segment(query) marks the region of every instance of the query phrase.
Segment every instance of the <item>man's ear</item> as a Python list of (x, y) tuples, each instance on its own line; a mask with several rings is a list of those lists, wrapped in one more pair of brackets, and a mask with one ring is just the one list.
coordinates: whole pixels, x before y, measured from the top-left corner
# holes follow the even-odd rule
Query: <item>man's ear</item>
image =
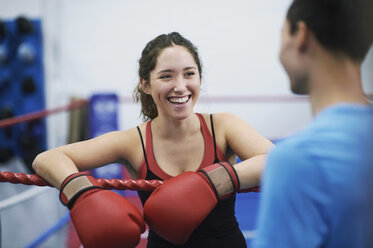
[(297, 24), (297, 30), (295, 34), (296, 36), (296, 47), (298, 51), (302, 53), (308, 50), (310, 35), (310, 31), (305, 22), (301, 21), (300, 20)]
[(146, 79), (140, 78), (140, 82), (141, 86), (143, 92), (147, 94), (150, 94), (149, 85), (150, 87), (149, 83), (145, 80)]

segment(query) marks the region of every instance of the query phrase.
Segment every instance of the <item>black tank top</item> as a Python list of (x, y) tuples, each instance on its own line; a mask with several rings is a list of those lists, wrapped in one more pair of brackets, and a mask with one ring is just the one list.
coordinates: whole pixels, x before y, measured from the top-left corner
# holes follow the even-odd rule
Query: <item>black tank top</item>
[[(172, 244), (158, 235), (151, 229), (149, 231), (147, 248), (165, 248), (172, 247), (195, 248), (208, 248), (206, 247), (223, 248), (232, 247), (236, 248), (247, 247), (245, 240), (242, 233), (239, 228), (235, 215), (235, 205), (236, 195), (234, 194), (226, 199), (218, 202), (216, 207), (212, 211), (190, 236), (186, 244), (180, 246)], [(138, 126), (137, 128), (141, 139), (144, 156), (144, 161), (140, 168), (138, 178), (149, 180), (166, 180), (172, 177), (164, 172), (160, 168), (155, 160), (152, 147), (151, 126), (151, 121), (148, 121), (146, 129), (146, 149), (145, 147), (142, 135)], [(212, 137), (202, 115), (197, 113), (200, 122), (205, 144), (205, 152), (203, 160), (200, 166), (197, 170), (221, 161), (226, 161), (224, 155), (216, 145), (212, 114), (210, 116)], [(137, 191), (143, 205), (152, 193), (151, 191)]]

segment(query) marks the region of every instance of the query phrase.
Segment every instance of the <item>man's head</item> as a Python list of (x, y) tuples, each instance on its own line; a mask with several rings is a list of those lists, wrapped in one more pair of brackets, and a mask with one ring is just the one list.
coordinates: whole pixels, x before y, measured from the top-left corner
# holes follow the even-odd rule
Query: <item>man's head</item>
[[(304, 94), (308, 93), (308, 77), (305, 66), (307, 63), (301, 54), (307, 52), (307, 42), (303, 42), (311, 36), (316, 40), (317, 44), (332, 55), (345, 57), (356, 63), (361, 63), (364, 59), (373, 41), (373, 0), (294, 0), (288, 10), (282, 36), (282, 43), (280, 55), (280, 59), (285, 69), (289, 75), (293, 93)], [(296, 50), (289, 49), (290, 46)]]

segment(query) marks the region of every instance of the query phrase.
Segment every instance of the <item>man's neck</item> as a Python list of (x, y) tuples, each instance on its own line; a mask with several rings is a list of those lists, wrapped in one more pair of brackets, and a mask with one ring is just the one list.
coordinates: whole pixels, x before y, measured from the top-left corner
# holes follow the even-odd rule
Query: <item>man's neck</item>
[(352, 103), (368, 105), (369, 103), (364, 94), (361, 81), (361, 68), (360, 64), (355, 63), (345, 58), (341, 57), (337, 58), (333, 56), (325, 56), (314, 62), (309, 83), (310, 89), (310, 99), (312, 107), (312, 111), (314, 116), (316, 115), (325, 108), (332, 105), (340, 103)]

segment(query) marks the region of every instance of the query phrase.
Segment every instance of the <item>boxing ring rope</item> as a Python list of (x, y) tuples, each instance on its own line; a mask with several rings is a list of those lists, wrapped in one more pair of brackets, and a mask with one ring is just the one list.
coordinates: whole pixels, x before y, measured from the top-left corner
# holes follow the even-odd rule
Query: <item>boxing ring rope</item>
[[(305, 102), (309, 99), (306, 97), (293, 96), (279, 95), (264, 95), (262, 96), (221, 96), (205, 97), (201, 96), (198, 102), (207, 103), (216, 103), (239, 102)], [(74, 100), (69, 104), (49, 109), (42, 110), (6, 119), (0, 120), (0, 128), (3, 128), (21, 123), (30, 121), (42, 118), (47, 116), (53, 114), (69, 110), (80, 108), (88, 105), (88, 100), (84, 99)], [(134, 103), (132, 97), (128, 96), (121, 96), (120, 99), (121, 103)], [(373, 100), (373, 94), (372, 97)]]
[[(202, 96), (199, 98), (199, 102), (204, 103), (228, 103), (247, 102), (249, 103), (260, 102), (264, 103), (265, 102), (269, 103), (274, 102), (308, 102), (308, 96), (276, 95), (242, 95), (240, 96), (210, 96), (212, 97)], [(84, 99), (79, 100), (74, 100), (69, 104), (49, 109), (42, 110), (27, 114), (15, 117), (0, 120), (0, 128), (3, 128), (17, 124), (42, 118), (47, 116), (53, 114), (60, 112), (74, 109), (83, 107), (88, 105), (88, 100)], [(128, 96), (122, 96), (119, 100), (123, 103), (133, 103), (132, 97)], [(373, 94), (367, 94), (366, 96), (369, 100), (373, 101)]]
[[(96, 180), (105, 189), (130, 190), (136, 191), (140, 190), (145, 191), (152, 191), (163, 183), (163, 181), (157, 180), (147, 180), (139, 179), (135, 180), (131, 179), (123, 179), (125, 180), (117, 179), (104, 179), (100, 178)], [(50, 184), (39, 176), (34, 174), (19, 173), (9, 172), (0, 172), (0, 182), (9, 182), (15, 184), (20, 184), (42, 186), (48, 186), (52, 187)]]
[[(199, 103), (244, 103), (242, 102), (251, 103), (257, 103), (290, 102), (305, 102), (309, 101), (307, 96), (284, 95), (233, 95), (235, 96), (224, 95), (220, 96), (218, 95), (216, 96), (200, 96), (198, 100)], [(121, 102), (129, 103), (133, 101), (131, 97), (127, 96), (120, 97)], [(373, 99), (373, 94), (372, 97)]]
[[(131, 190), (140, 190), (149, 191), (153, 190), (159, 186), (163, 183), (163, 181), (157, 180), (147, 180), (137, 179), (139, 180), (127, 179), (123, 180), (117, 179), (103, 179), (99, 178), (98, 181), (104, 189)], [(20, 184), (42, 186), (51, 186), (50, 184), (39, 176), (34, 174), (19, 173), (7, 172), (0, 172), (0, 182), (7, 182), (15, 184)], [(37, 196), (45, 192), (49, 188), (35, 187), (30, 189), (4, 200), (0, 202), (0, 211), (21, 203)], [(26, 248), (36, 248), (43, 242), (67, 224), (70, 219), (68, 211), (51, 227), (30, 243)]]
[[(84, 100), (76, 100), (67, 105), (57, 107), (49, 109), (42, 110), (11, 118), (0, 120), (0, 128), (4, 128), (24, 122), (32, 121), (38, 119), (57, 113), (71, 110), (83, 107), (88, 105), (88, 100), (82, 99)], [(133, 190), (141, 190), (148, 191), (153, 190), (158, 186), (162, 184), (162, 182), (157, 180), (148, 181), (144, 180), (136, 180), (102, 179), (98, 179), (99, 183), (101, 183), (104, 189)], [(0, 172), (0, 182), (8, 182), (16, 184), (34, 185), (39, 186), (52, 186), (37, 175), (29, 175), (24, 173)], [(47, 188), (34, 187), (0, 202), (0, 211), (10, 208), (25, 201), (29, 200), (47, 191)], [(67, 224), (70, 218), (68, 212), (51, 227), (26, 246), (28, 248), (36, 248), (47, 239)]]
[(18, 194), (10, 197), (4, 200), (0, 201), (0, 213), (1, 211), (19, 204), (32, 198), (43, 193), (48, 189), (46, 188), (34, 187), (30, 189), (29, 189)]
[(82, 99), (84, 100), (76, 100), (67, 105), (61, 106), (55, 108), (42, 110), (23, 115), (18, 116), (1, 120), (0, 121), (0, 128), (4, 128), (10, 126), (24, 122), (35, 120), (53, 114), (64, 111), (71, 110), (78, 108), (84, 107), (88, 104), (88, 100)]
[(44, 232), (38, 237), (28, 244), (25, 248), (36, 248), (51, 236), (58, 231), (63, 227), (69, 222), (70, 218), (69, 212), (67, 211), (54, 225)]
[[(198, 100), (199, 103), (220, 103), (224, 104), (229, 103), (276, 103), (283, 102), (281, 103), (292, 102), (309, 102), (309, 96), (287, 95), (236, 95), (232, 96), (226, 95), (220, 96), (200, 96)], [(131, 97), (127, 96), (120, 97), (121, 102), (129, 103), (133, 101)], [(371, 101), (373, 101), (373, 94), (366, 94), (366, 98)]]
[[(48, 188), (34, 187), (32, 188), (24, 191), (16, 195), (10, 197), (0, 202), (0, 212), (7, 209), (31, 199), (36, 197), (48, 191)], [(69, 221), (70, 217), (68, 212), (49, 229), (41, 235), (38, 237), (28, 245), (25, 247), (30, 248), (35, 248), (39, 246), (40, 244), (65, 225)]]

